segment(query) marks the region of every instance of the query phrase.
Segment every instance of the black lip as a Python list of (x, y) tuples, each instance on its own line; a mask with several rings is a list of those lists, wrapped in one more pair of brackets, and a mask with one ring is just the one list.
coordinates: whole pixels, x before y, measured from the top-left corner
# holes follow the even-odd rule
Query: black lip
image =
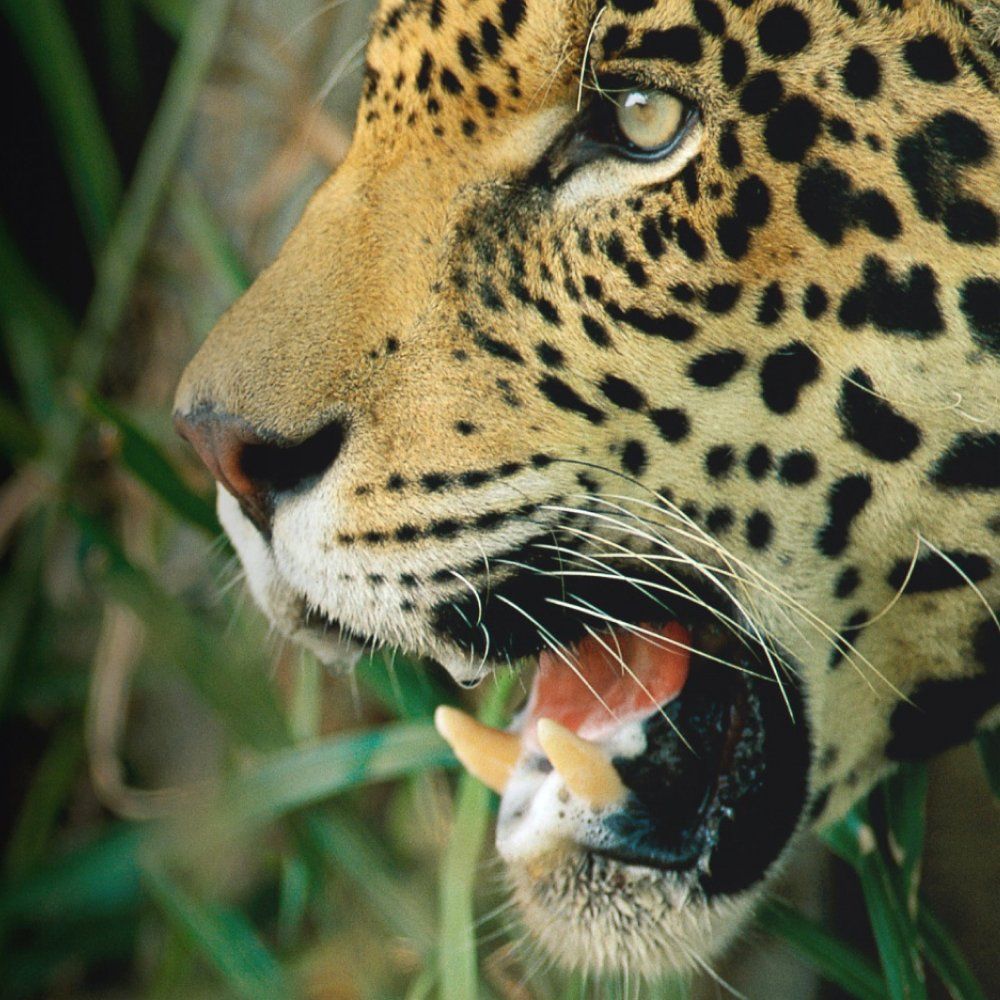
[[(558, 546), (553, 545), (553, 535), (549, 532), (530, 539), (515, 552), (490, 558), (496, 569), (489, 586), (481, 586), (475, 597), (466, 589), (439, 603), (431, 612), (431, 625), (437, 637), (457, 647), (473, 658), (498, 665), (536, 655), (553, 640), (569, 646), (587, 635), (586, 627), (602, 629), (601, 615), (611, 622), (679, 621), (685, 625), (711, 618), (713, 608), (737, 623), (742, 617), (729, 597), (710, 577), (682, 570), (668, 575), (649, 570), (637, 555), (633, 560), (621, 552), (621, 558), (601, 563), (579, 551), (584, 545), (578, 537), (560, 538)], [(481, 564), (463, 576), (475, 583), (484, 583)], [(667, 586), (678, 593), (667, 594), (662, 588)]]
[[(647, 749), (636, 758), (616, 758), (613, 762), (632, 793), (626, 807), (608, 824), (618, 844), (603, 853), (620, 861), (668, 870), (696, 872), (698, 884), (706, 896), (727, 895), (743, 891), (761, 879), (796, 830), (807, 802), (810, 743), (804, 708), (797, 684), (761, 677), (758, 657), (744, 650), (737, 669), (716, 662), (697, 652), (693, 655), (688, 682), (680, 696), (646, 722)], [(736, 662), (737, 651), (731, 647), (726, 654)]]

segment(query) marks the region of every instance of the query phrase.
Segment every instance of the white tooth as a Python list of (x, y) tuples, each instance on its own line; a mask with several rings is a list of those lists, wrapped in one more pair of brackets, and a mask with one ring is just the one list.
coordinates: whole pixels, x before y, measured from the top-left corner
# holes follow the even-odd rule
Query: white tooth
[(614, 767), (600, 747), (582, 738), (564, 726), (550, 719), (538, 719), (536, 731), (539, 744), (553, 766), (571, 792), (595, 808), (602, 809), (621, 803), (627, 795), (627, 789)]
[(435, 711), (435, 726), (467, 770), (492, 790), (502, 795), (521, 753), (521, 742), (518, 736), (486, 726), (462, 711), (442, 705)]

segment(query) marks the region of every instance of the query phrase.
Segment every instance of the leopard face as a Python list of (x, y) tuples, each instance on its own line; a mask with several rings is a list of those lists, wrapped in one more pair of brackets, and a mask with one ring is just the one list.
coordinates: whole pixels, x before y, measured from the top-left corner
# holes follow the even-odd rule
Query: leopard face
[(509, 661), (537, 671), (530, 700), (509, 734), (482, 731), (456, 716), (440, 720), (461, 758), (503, 793), (497, 836), (525, 922), (558, 958), (570, 964), (653, 972), (716, 952), (736, 933), (801, 828), (837, 816), (894, 761), (918, 758), (969, 737), (1000, 701), (998, 494), (1000, 487), (1000, 116), (995, 5), (923, 0), (610, 0), (407, 0), (385, 3), (374, 25), (354, 145), (342, 167), (317, 193), (277, 260), (220, 322), (186, 372), (176, 398), (178, 423), (220, 481), (219, 509), (259, 604), (280, 630), (329, 658), (341, 632), (435, 658), (466, 683)]

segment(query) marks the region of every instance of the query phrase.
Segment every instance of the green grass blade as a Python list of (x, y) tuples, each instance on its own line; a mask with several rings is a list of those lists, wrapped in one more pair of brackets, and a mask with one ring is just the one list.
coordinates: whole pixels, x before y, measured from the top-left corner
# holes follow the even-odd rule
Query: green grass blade
[(182, 36), (189, 21), (196, 0), (141, 0), (142, 5), (151, 17), (166, 33), (178, 38)]
[(233, 994), (245, 1000), (289, 1000), (297, 995), (277, 960), (266, 947), (240, 912), (197, 900), (172, 879), (158, 865), (150, 863), (143, 867), (143, 884), (151, 898), (169, 922), (216, 971)]
[[(463, 773), (459, 780), (455, 803), (454, 825), (440, 866), (439, 887), (440, 916), (438, 954), (438, 976), (441, 1000), (472, 1000), (479, 995), (473, 897), (483, 845), (490, 819), (491, 792), (469, 774)], [(504, 720), (505, 708), (515, 675), (511, 673), (498, 677), (480, 712), (480, 720), (488, 725), (499, 726)]]
[(391, 933), (411, 943), (421, 952), (430, 952), (434, 943), (434, 917), (423, 896), (414, 890), (413, 884), (402, 880), (393, 862), (384, 853), (371, 833), (342, 809), (328, 813), (309, 815), (305, 821), (312, 844), (319, 847), (325, 860), (355, 885), (369, 907)]
[(824, 978), (859, 1000), (887, 1000), (888, 994), (878, 970), (858, 951), (840, 940), (820, 925), (800, 914), (783, 902), (770, 899), (757, 912), (757, 924), (770, 934), (781, 938), (794, 947), (811, 967)]
[(926, 792), (928, 783), (926, 764), (920, 763), (904, 763), (880, 787), (878, 792), (884, 805), (888, 848), (894, 867), (898, 870), (899, 892), (905, 903), (911, 918), (916, 914), (924, 843)]
[(11, 27), (31, 70), (48, 113), (87, 242), (95, 258), (107, 243), (121, 199), (122, 181), (112, 144), (105, 128), (85, 62), (62, 3), (57, 0), (0, 0), (0, 8)]
[(925, 1000), (926, 989), (917, 943), (916, 929), (901, 890), (902, 883), (898, 872), (892, 872), (886, 859), (880, 854), (875, 833), (861, 807), (856, 807), (824, 836), (828, 844), (855, 868), (859, 877), (881, 962), (890, 1000)]
[(291, 855), (286, 855), (282, 858), (281, 866), (277, 923), (277, 938), (282, 948), (289, 948), (298, 938), (306, 916), (309, 896), (309, 873), (307, 865), (301, 858)]
[(36, 770), (18, 813), (15, 823), (7, 841), (3, 869), (5, 877), (15, 879), (26, 875), (35, 868), (45, 855), (60, 812), (69, 796), (73, 784), (78, 774), (83, 754), (82, 734), (79, 725), (70, 721), (55, 732)]
[(395, 723), (381, 727), (345, 734), (304, 747), (292, 748), (268, 754), (256, 761), (251, 771), (231, 784), (220, 797), (220, 813), (230, 823), (243, 827), (268, 822), (297, 809), (323, 801), (350, 788), (396, 778), (431, 768), (454, 766), (454, 757), (429, 723)]
[(140, 832), (136, 827), (123, 824), (112, 828), (98, 840), (63, 856), (49, 859), (46, 865), (24, 878), (5, 883), (0, 892), (0, 926), (9, 926), (13, 923), (46, 924), (69, 920), (84, 920), (122, 913), (137, 906), (140, 898), (138, 859)]
[(119, 105), (130, 115), (135, 113), (141, 106), (143, 87), (143, 78), (139, 57), (135, 0), (100, 0), (100, 14), (110, 75)]
[(40, 579), (44, 563), (45, 542), (52, 520), (51, 510), (42, 509), (37, 511), (23, 523), (5, 576), (0, 579), (0, 670), (0, 716), (6, 702), (16, 660), (38, 598)]
[(75, 324), (70, 314), (60, 302), (53, 297), (27, 264), (2, 219), (0, 219), (0, 272), (5, 277), (0, 283), (0, 316), (5, 322), (15, 316), (29, 322), (55, 346), (64, 347), (70, 343), (75, 335)]
[(394, 651), (387, 653), (376, 653), (358, 663), (357, 676), (362, 686), (377, 698), (386, 709), (402, 719), (429, 719), (439, 704), (455, 704), (455, 696), (451, 689), (443, 686), (428, 671), (426, 665), (414, 661)]
[(123, 465), (142, 483), (182, 519), (213, 536), (219, 535), (221, 531), (211, 500), (195, 492), (182, 478), (157, 444), (119, 409), (111, 403), (92, 395), (86, 404), (88, 409), (95, 417), (108, 423), (117, 431), (119, 438), (119, 457)]
[[(196, 103), (226, 22), (231, 0), (201, 0), (194, 9), (180, 48), (171, 67), (162, 98), (141, 153), (134, 177), (98, 265), (96, 286), (75, 345), (68, 373), (69, 382), (85, 395), (92, 391), (104, 367), (106, 354), (120, 326), (146, 242), (165, 195), (167, 183), (173, 173)], [(70, 466), (84, 417), (78, 408), (67, 402), (51, 421), (45, 458), (61, 481)], [(20, 0), (3, 0), (7, 6), (15, 6)]]
[(37, 450), (41, 439), (35, 427), (16, 407), (7, 400), (0, 396), (0, 451), (15, 464), (19, 464), (34, 454)]
[(171, 209), (182, 233), (198, 254), (212, 279), (212, 285), (222, 290), (224, 298), (232, 302), (249, 287), (251, 280), (249, 273), (218, 226), (208, 206), (189, 178), (182, 176), (174, 186)]
[(977, 746), (990, 788), (996, 797), (1000, 799), (1000, 726), (992, 730), (981, 732), (977, 738)]
[(921, 901), (917, 918), (917, 928), (921, 947), (928, 961), (946, 987), (953, 1000), (986, 1000), (986, 994), (946, 928), (928, 908), (926, 902)]

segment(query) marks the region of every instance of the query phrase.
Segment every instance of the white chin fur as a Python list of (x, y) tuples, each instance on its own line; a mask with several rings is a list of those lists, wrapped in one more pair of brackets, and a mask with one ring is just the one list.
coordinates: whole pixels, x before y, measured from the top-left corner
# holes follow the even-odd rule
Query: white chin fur
[(249, 520), (242, 513), (236, 500), (222, 487), (217, 488), (217, 511), (220, 523), (232, 542), (243, 567), (248, 588), (255, 601), (275, 629), (282, 635), (309, 650), (326, 666), (340, 670), (352, 667), (360, 657), (361, 647), (337, 632), (322, 633), (317, 629), (303, 628), (302, 617), (305, 604), (303, 596), (290, 587), (278, 571), (271, 550)]

